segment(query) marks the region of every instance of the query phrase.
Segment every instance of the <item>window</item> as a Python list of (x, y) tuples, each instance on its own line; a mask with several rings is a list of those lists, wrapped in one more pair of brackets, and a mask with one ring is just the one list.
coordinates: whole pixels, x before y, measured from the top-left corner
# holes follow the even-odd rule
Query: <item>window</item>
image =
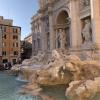
[(0, 26), (1, 31), (2, 30), (2, 26)]
[(13, 35), (13, 39), (15, 39), (15, 35)]
[(3, 34), (3, 38), (6, 39), (6, 34)]
[(3, 42), (2, 45), (4, 48), (6, 46), (6, 42)]
[(33, 47), (35, 51), (36, 47), (36, 40), (33, 40), (33, 43), (34, 47)]
[(18, 43), (16, 43), (16, 47), (18, 47)]
[(14, 55), (18, 55), (18, 51), (14, 51)]
[(3, 51), (2, 54), (4, 56), (6, 56), (6, 51)]
[(15, 43), (13, 43), (13, 47), (15, 47)]
[(6, 33), (4, 36), (4, 39), (6, 39)]
[(6, 27), (4, 27), (4, 32), (6, 32)]
[(18, 47), (18, 43), (13, 43), (13, 47)]
[(17, 31), (18, 33), (17, 28), (15, 32), (17, 33)]
[(39, 38), (37, 39), (38, 45), (38, 49), (42, 48), (40, 46), (40, 39)]
[(3, 63), (7, 63), (8, 61), (8, 59), (3, 59)]
[(17, 28), (13, 28), (13, 33), (18, 33), (18, 32)]
[(13, 35), (13, 39), (14, 39), (18, 40), (18, 36), (17, 35)]
[(12, 59), (13, 64), (16, 64), (16, 59)]

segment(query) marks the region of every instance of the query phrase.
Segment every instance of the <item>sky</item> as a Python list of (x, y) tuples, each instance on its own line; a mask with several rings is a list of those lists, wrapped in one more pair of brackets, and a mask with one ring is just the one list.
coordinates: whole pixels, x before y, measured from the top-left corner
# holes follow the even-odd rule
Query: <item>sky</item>
[(5, 19), (13, 19), (14, 26), (20, 26), (22, 31), (21, 32), (22, 35), (21, 36), (22, 41), (31, 31), (31, 20), (32, 16), (36, 13), (39, 7), (38, 4), (38, 0), (0, 0), (0, 16), (4, 16)]

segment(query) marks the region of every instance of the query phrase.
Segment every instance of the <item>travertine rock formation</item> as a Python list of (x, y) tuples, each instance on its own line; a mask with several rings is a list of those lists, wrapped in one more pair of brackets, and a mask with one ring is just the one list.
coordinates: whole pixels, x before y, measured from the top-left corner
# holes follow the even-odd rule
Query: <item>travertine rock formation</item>
[[(70, 53), (69, 53), (64, 50), (54, 50), (52, 51), (52, 55), (49, 59), (45, 64), (41, 63), (41, 67), (37, 67), (34, 64), (30, 66), (35, 66), (35, 67), (26, 66), (22, 66), (20, 73), (23, 77), (25, 79), (29, 81), (27, 88), (30, 88), (27, 90), (33, 89), (31, 90), (34, 96), (34, 92), (37, 91), (37, 90), (34, 89), (34, 86), (38, 86), (38, 90), (40, 89), (41, 86), (54, 85), (62, 84), (66, 84), (66, 88), (69, 83), (69, 86), (66, 91), (66, 96), (71, 100), (89, 100), (93, 98), (96, 94), (100, 92), (100, 63), (97, 61), (90, 60), (88, 61), (82, 61), (78, 56), (74, 55), (70, 55)], [(40, 60), (43, 61), (43, 60), (44, 59)], [(37, 92), (35, 93), (38, 94)], [(26, 91), (26, 88), (25, 89)]]
[(97, 93), (100, 93), (100, 77), (98, 77), (93, 80), (84, 80), (74, 81), (69, 84), (69, 88), (67, 88), (66, 92), (66, 96), (69, 97), (69, 100), (95, 100), (93, 98), (95, 97)]
[(31, 59), (27, 59), (22, 62), (22, 66), (27, 66), (25, 65), (29, 66), (32, 66), (34, 64), (44, 64), (46, 61), (45, 62), (46, 58), (46, 54), (44, 52), (40, 51), (39, 51), (37, 55), (32, 57)]

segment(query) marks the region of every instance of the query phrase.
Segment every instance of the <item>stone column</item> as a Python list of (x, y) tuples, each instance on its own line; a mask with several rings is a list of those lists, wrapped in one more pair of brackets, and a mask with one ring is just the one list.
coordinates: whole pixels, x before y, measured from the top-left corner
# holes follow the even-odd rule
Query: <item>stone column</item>
[(91, 0), (91, 16), (92, 26), (93, 38), (93, 42), (100, 46), (100, 0)]
[(66, 40), (65, 31), (64, 29), (60, 29), (60, 33), (61, 41), (61, 48), (64, 49), (65, 49), (65, 44)]
[(45, 51), (46, 51), (46, 44), (47, 46), (46, 41), (47, 43), (46, 38), (45, 29), (45, 25), (44, 16), (41, 16), (41, 35), (42, 41), (41, 39), (42, 43), (42, 50)]
[(55, 31), (56, 36), (55, 39), (55, 48), (58, 48), (57, 38), (58, 32), (57, 28)]
[(3, 32), (2, 34), (2, 29), (0, 27), (0, 64), (2, 61), (2, 38)]
[(52, 7), (49, 7), (49, 26), (50, 38), (50, 50), (56, 49), (55, 48), (55, 40), (54, 42), (55, 37), (53, 25), (53, 16)]
[(70, 11), (71, 25), (71, 30), (70, 28), (71, 32), (71, 35), (70, 33), (71, 39), (70, 37), (71, 44), (72, 49), (73, 48), (79, 46), (77, 45), (81, 45), (81, 38), (80, 25), (79, 11), (79, 0), (71, 0), (70, 3)]
[(39, 4), (40, 8), (43, 8), (45, 4), (45, 0), (39, 0)]

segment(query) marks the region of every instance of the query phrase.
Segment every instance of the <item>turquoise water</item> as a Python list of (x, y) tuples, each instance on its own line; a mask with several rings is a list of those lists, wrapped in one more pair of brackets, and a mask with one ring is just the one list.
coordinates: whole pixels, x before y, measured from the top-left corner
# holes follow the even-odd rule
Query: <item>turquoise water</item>
[(4, 72), (0, 72), (0, 100), (33, 100), (32, 97), (28, 96), (23, 96), (18, 93), (19, 90), (24, 83), (16, 81), (16, 77), (12, 76), (9, 75)]
[[(17, 82), (16, 77), (9, 75), (4, 72), (0, 72), (0, 100), (43, 100), (38, 97), (32, 97), (28, 95), (24, 96), (26, 95), (21, 95), (17, 92), (22, 88), (20, 87), (26, 83), (18, 81)], [(66, 86), (65, 86), (57, 85), (59, 86), (43, 87), (44, 92), (43, 90), (42, 94), (53, 97), (54, 99), (55, 100), (69, 100), (65, 97), (64, 93), (65, 95), (65, 92)], [(100, 100), (100, 94), (97, 95), (97, 96), (92, 99), (94, 100)]]
[(100, 100), (100, 94), (98, 94), (91, 100)]
[[(21, 82), (16, 80), (16, 77), (9, 75), (8, 74), (4, 72), (0, 72), (0, 100), (42, 100), (38, 97), (33, 97), (26, 95), (27, 96), (21, 95), (17, 92), (21, 89), (21, 87), (22, 85), (26, 83)], [(43, 93), (43, 94), (47, 94), (46, 95), (54, 97), (54, 100), (67, 100), (65, 96), (64, 97), (65, 91), (65, 87), (55, 86), (57, 87), (53, 86), (55, 87), (51, 86), (53, 87), (45, 87)]]
[(58, 85), (56, 86), (51, 86), (43, 87), (44, 91), (42, 92), (46, 95), (52, 96), (54, 99), (55, 100), (68, 100), (65, 96), (66, 86)]

